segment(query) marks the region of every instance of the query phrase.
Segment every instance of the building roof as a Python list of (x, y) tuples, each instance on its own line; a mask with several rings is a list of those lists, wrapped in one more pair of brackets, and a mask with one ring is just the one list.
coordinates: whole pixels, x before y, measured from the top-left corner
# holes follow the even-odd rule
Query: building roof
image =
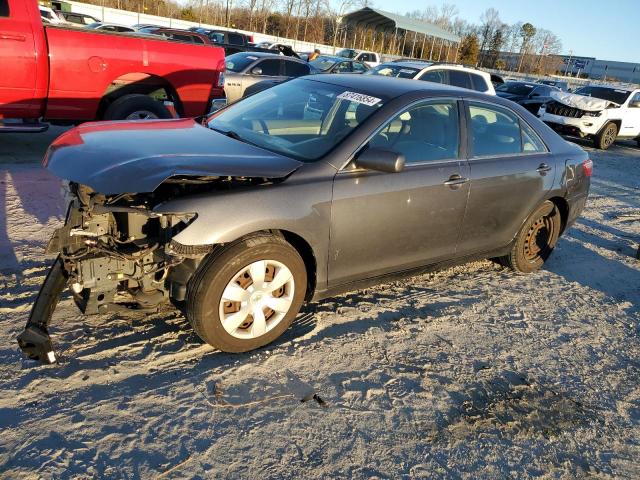
[(378, 30), (394, 31), (395, 29), (415, 32), (442, 39), (454, 42), (460, 42), (460, 37), (434, 24), (369, 7), (366, 7), (361, 9), (347, 14), (342, 17), (342, 21), (346, 23), (354, 23)]

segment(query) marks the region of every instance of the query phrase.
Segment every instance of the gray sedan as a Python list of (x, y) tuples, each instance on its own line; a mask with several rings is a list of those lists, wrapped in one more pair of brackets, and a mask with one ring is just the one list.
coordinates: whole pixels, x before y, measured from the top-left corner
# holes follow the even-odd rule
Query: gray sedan
[(522, 107), (503, 99), (453, 87), (377, 76), (321, 75), (292, 80), (252, 96), (213, 114), (204, 125), (189, 119), (84, 124), (63, 134), (49, 149), (43, 165), (67, 182), (72, 201), (65, 225), (56, 232), (47, 251), (58, 255), (35, 303), (25, 331), (19, 337), (20, 346), (29, 357), (55, 362), (47, 327), (59, 294), (68, 287), (82, 313), (93, 314), (125, 308), (152, 310), (169, 301), (182, 310), (204, 342), (228, 352), (248, 351), (274, 341), (290, 326), (304, 302), (471, 259), (492, 258), (518, 272), (532, 272), (541, 268), (552, 252), (560, 235), (574, 222), (585, 206), (593, 164), (582, 149), (566, 142)]

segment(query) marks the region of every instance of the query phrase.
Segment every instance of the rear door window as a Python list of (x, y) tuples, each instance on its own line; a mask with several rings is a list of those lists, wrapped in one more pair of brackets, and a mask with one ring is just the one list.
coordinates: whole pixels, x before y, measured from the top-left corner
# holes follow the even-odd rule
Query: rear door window
[(352, 66), (353, 66), (353, 71), (356, 72), (363, 72), (367, 71), (367, 69), (364, 64), (363, 64), (359, 62), (354, 62)]
[(259, 62), (254, 68), (258, 67), (262, 69), (261, 75), (266, 76), (279, 76), (281, 75), (280, 71), (280, 67), (281, 63), (279, 59), (269, 59)]
[(9, 15), (9, 9), (8, 0), (0, 0), (0, 17), (8, 17)]
[(449, 70), (449, 83), (454, 86), (469, 89), (473, 89), (473, 85), (472, 85), (470, 76), (467, 72), (458, 70)]
[(419, 79), (424, 81), (428, 81), (432, 82), (445, 84), (448, 83), (447, 78), (447, 71), (443, 70), (432, 70), (423, 74)]
[(488, 90), (488, 86), (485, 80), (482, 76), (475, 74), (469, 74), (470, 77), (472, 82), (473, 87), (473, 91), (474, 90), (482, 92), (486, 92)]
[(283, 74), (288, 77), (297, 77), (306, 75), (310, 73), (310, 67), (306, 64), (301, 63), (292, 61), (284, 61), (284, 65), (285, 69)]
[(523, 152), (522, 141), (522, 136), (519, 119), (516, 115), (504, 109), (484, 104), (470, 103), (468, 109), (470, 124), (469, 129), (471, 149), (471, 156), (476, 157), (510, 155), (519, 154)]
[(229, 44), (236, 45), (243, 45), (245, 44), (243, 36), (235, 33), (230, 33), (228, 34)]
[(335, 72), (339, 73), (350, 72), (352, 71), (351, 64), (351, 62), (342, 62), (336, 67)]

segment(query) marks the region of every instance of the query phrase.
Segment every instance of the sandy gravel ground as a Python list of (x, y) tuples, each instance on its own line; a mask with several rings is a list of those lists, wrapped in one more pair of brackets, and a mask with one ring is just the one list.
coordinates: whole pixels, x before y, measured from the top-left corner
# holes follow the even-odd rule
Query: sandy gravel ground
[(61, 363), (45, 367), (22, 359), (15, 343), (46, 270), (42, 247), (63, 215), (58, 180), (33, 165), (0, 164), (0, 478), (455, 478), (640, 478), (640, 261), (633, 258), (640, 239), (640, 151), (632, 143), (615, 145), (609, 152), (590, 151), (595, 164), (591, 199), (582, 220), (564, 236), (543, 272), (520, 276), (485, 261), (349, 294), (307, 306), (289, 331), (275, 344), (245, 355), (222, 354), (201, 343), (182, 316), (170, 309), (151, 315), (113, 313), (84, 319), (66, 297), (57, 309), (52, 330)]

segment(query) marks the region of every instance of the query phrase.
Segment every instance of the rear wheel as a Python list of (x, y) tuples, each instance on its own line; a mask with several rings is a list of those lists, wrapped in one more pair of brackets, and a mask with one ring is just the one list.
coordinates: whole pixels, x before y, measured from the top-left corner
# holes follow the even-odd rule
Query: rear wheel
[(594, 143), (597, 148), (604, 150), (608, 149), (614, 142), (617, 136), (618, 130), (616, 123), (609, 123), (595, 136)]
[(288, 328), (301, 308), (306, 293), (307, 277), (305, 265), (297, 251), (281, 237), (269, 235), (261, 235), (244, 240), (205, 260), (188, 285), (187, 300), (187, 316), (197, 334), (207, 343), (225, 352), (243, 352), (258, 348), (275, 340)]
[(529, 273), (540, 269), (553, 251), (559, 237), (561, 225), (561, 217), (559, 211), (553, 202), (545, 201), (526, 221), (519, 232), (509, 254), (500, 258), (502, 264), (520, 272)]
[(146, 95), (140, 94), (131, 94), (122, 96), (109, 105), (105, 112), (104, 117), (105, 120), (141, 120), (164, 119), (171, 118), (171, 114), (167, 108), (160, 102)]

